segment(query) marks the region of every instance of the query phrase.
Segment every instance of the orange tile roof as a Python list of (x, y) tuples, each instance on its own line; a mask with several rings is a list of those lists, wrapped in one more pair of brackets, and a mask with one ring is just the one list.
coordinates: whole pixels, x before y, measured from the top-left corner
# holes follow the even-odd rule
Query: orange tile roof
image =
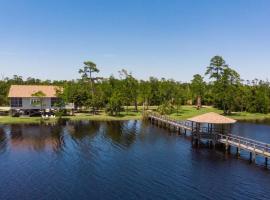
[(236, 122), (236, 120), (229, 118), (213, 112), (209, 112), (209, 113), (204, 114), (190, 118), (187, 120), (192, 121), (197, 123), (201, 123), (218, 124), (232, 124)]
[(38, 85), (12, 85), (10, 88), (9, 92), (8, 97), (33, 97), (32, 95), (37, 92), (42, 91), (46, 96), (47, 97), (56, 97), (56, 91), (61, 87), (56, 86)]

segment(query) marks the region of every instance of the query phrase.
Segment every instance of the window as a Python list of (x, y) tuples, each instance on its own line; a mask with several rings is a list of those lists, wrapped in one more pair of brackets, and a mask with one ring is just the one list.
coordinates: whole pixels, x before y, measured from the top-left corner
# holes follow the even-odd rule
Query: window
[(58, 103), (59, 105), (60, 99), (60, 98), (53, 97), (55, 98), (51, 98), (51, 105), (52, 107), (56, 107), (57, 105)]
[(11, 107), (22, 107), (22, 98), (11, 98), (10, 103), (11, 103)]
[(41, 102), (40, 103), (40, 99), (36, 98), (32, 98), (30, 101), (30, 104), (33, 106), (40, 106)]

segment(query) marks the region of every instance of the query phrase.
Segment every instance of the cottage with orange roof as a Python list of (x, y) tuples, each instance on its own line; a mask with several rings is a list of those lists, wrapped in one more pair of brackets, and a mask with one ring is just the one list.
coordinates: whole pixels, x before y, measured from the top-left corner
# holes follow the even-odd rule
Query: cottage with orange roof
[(42, 110), (51, 110), (58, 109), (57, 104), (60, 100), (57, 95), (57, 92), (62, 90), (62, 88), (57, 86), (47, 85), (12, 85), (10, 88), (8, 96), (10, 100), (10, 106), (12, 111), (17, 111), (19, 110), (25, 114), (29, 114), (34, 111), (38, 112)]

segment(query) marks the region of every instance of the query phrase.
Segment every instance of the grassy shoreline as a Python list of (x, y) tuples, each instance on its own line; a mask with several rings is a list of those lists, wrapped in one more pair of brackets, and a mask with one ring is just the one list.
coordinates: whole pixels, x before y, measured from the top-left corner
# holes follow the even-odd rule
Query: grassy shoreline
[[(87, 113), (79, 113), (74, 116), (64, 116), (63, 119), (74, 121), (84, 120), (101, 121), (110, 121), (133, 120), (139, 120), (143, 118), (141, 112), (143, 107), (139, 107), (139, 112), (133, 112), (130, 107), (130, 111), (121, 113), (120, 116), (110, 116), (102, 112), (98, 115), (94, 115)], [(198, 110), (193, 106), (182, 106), (179, 112), (171, 114), (170, 116), (176, 119), (181, 120), (185, 120), (191, 117), (209, 112), (214, 112), (222, 114), (222, 111), (217, 109), (210, 106), (204, 106), (202, 109)], [(48, 123), (52, 122), (52, 123), (57, 121), (57, 119), (49, 119), (44, 121), (39, 117), (18, 117), (4, 116), (0, 116), (0, 124), (39, 124), (43, 122), (48, 122)], [(252, 120), (261, 121), (270, 119), (270, 114), (253, 113), (241, 112), (236, 113), (232, 113), (229, 117), (233, 118), (240, 121), (254, 121)], [(149, 110), (156, 110), (157, 107), (153, 106)]]

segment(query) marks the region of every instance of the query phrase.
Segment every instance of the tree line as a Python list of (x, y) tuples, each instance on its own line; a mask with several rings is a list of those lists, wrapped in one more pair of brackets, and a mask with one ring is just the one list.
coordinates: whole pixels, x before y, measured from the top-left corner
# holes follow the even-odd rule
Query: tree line
[(267, 113), (270, 111), (270, 82), (256, 79), (249, 81), (242, 80), (239, 74), (230, 66), (225, 61), (221, 56), (214, 56), (210, 61), (209, 66), (206, 66), (206, 71), (204, 75), (195, 74), (190, 82), (181, 82), (170, 79), (150, 77), (148, 80), (138, 80), (131, 73), (124, 69), (120, 70), (117, 77), (113, 76), (106, 78), (98, 76), (99, 70), (96, 64), (87, 60), (78, 72), (82, 78), (75, 80), (68, 80), (56, 81), (31, 78), (24, 79), (20, 76), (15, 75), (11, 78), (5, 78), (0, 81), (0, 105), (8, 105), (8, 100), (7, 96), (10, 85), (54, 85), (61, 86), (65, 89), (59, 96), (66, 102), (70, 102), (74, 103), (76, 108), (83, 108), (89, 110), (95, 114), (101, 109), (105, 109), (106, 112), (111, 115), (119, 115), (121, 111), (128, 111), (128, 106), (133, 106), (134, 111), (138, 111), (138, 106), (143, 106), (144, 110), (151, 106), (158, 106), (158, 111), (164, 114), (168, 114), (180, 111), (182, 105), (192, 104), (197, 106), (198, 110), (203, 105), (210, 105), (223, 110), (225, 115), (233, 112), (244, 111), (250, 112)]

